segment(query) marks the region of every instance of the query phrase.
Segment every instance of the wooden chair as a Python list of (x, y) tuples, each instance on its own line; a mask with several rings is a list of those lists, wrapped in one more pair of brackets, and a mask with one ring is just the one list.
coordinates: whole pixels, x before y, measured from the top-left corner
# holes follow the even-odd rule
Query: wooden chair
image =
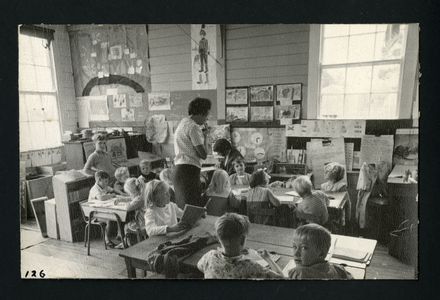
[(276, 208), (248, 208), (247, 212), (248, 214), (249, 220), (253, 223), (267, 225), (271, 225), (276, 226), (276, 220), (277, 212)]
[[(86, 216), (84, 213), (83, 209), (81, 207), (81, 213), (84, 221), (86, 225), (85, 224), (84, 235), (84, 247), (88, 246), (88, 253), (86, 254), (90, 255), (90, 237), (89, 220), (90, 216)], [(90, 223), (93, 227), (93, 225), (101, 227), (100, 228), (101, 236), (103, 239), (105, 248), (107, 251), (107, 246), (105, 240), (105, 232), (106, 222), (100, 221), (92, 216), (92, 218)], [(88, 201), (89, 200), (85, 200), (81, 202), (80, 203), (80, 204)]]
[(370, 197), (367, 202), (367, 209), (368, 213), (367, 213), (370, 225), (370, 233), (371, 237), (380, 241), (386, 244), (389, 238), (389, 228), (387, 220), (388, 217), (389, 199), (384, 197)]
[(129, 228), (127, 228), (126, 236), (127, 242), (128, 240), (130, 241), (130, 245), (133, 245), (132, 240), (134, 240), (130, 237), (135, 236), (136, 238), (137, 243), (138, 243), (148, 238), (148, 236), (146, 233), (145, 229), (143, 230), (142, 230), (138, 228), (136, 229), (138, 230), (134, 231)]

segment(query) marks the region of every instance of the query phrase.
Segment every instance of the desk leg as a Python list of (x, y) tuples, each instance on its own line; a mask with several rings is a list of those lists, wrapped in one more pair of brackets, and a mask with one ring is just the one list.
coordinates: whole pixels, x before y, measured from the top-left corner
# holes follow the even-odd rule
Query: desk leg
[(128, 278), (133, 279), (131, 278), (136, 278), (136, 268), (133, 267), (130, 258), (125, 258), (125, 261), (127, 270)]
[(126, 242), (124, 229), (122, 225), (122, 222), (119, 216), (115, 212), (114, 216), (115, 215), (117, 222), (118, 228), (120, 229), (121, 233), (122, 241), (124, 248), (124, 249), (128, 247)]
[(90, 256), (90, 234), (91, 222), (93, 217), (93, 213), (95, 212), (91, 211), (89, 215), (88, 225), (87, 232), (87, 242), (88, 246), (87, 251), (87, 255)]

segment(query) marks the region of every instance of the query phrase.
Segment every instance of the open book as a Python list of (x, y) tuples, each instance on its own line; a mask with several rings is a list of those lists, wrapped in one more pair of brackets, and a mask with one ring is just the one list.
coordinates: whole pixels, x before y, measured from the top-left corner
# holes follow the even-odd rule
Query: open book
[(368, 261), (370, 257), (370, 253), (366, 251), (352, 249), (339, 247), (335, 247), (333, 251), (332, 257), (344, 260), (357, 262), (364, 263)]
[(183, 214), (181, 219), (180, 222), (193, 226), (205, 213), (206, 211), (206, 207), (193, 206), (193, 205), (186, 204), (184, 208)]

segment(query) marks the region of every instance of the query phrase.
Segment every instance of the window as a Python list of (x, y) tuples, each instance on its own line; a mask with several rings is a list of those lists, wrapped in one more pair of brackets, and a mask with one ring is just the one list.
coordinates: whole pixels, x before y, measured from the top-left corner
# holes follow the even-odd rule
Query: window
[(19, 114), (20, 148), (20, 152), (57, 147), (61, 145), (61, 134), (59, 118), (56, 83), (50, 40), (42, 35), (37, 29), (33, 28), (33, 30), (29, 28), (25, 31), (21, 27), (19, 37)]
[[(411, 80), (414, 87), (414, 76), (403, 76), (412, 71), (415, 75), (415, 65), (413, 70), (409, 67), (408, 50), (412, 60), (416, 61), (414, 45), (407, 47), (409, 25), (403, 24), (339, 24), (337, 25), (324, 25), (316, 26), (314, 36), (311, 35), (310, 56), (314, 61), (309, 61), (309, 93), (310, 97), (308, 107), (315, 105), (311, 110), (315, 115), (308, 114), (308, 118), (329, 119), (396, 119), (406, 114), (410, 115), (412, 99), (406, 96), (407, 90), (403, 89), (405, 80)], [(407, 101), (410, 109), (400, 110)], [(310, 67), (317, 68), (310, 71)]]

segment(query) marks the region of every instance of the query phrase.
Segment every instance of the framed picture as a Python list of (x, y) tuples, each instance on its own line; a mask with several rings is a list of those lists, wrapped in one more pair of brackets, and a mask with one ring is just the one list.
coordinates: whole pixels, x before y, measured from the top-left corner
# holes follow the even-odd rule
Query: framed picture
[(288, 101), (301, 101), (302, 99), (302, 84), (300, 83), (296, 83), (292, 84), (288, 84), (278, 85), (276, 86), (277, 94), (277, 101), (283, 102)]
[(286, 119), (288, 119), (299, 120), (301, 115), (301, 104), (292, 104), (294, 105), (282, 106), (277, 106), (276, 108), (276, 112), (275, 116), (277, 120)]
[(253, 122), (262, 122), (273, 121), (273, 106), (255, 106), (251, 107), (251, 116), (250, 121)]
[(229, 105), (247, 105), (248, 101), (248, 89), (246, 88), (230, 88), (226, 89), (226, 104)]
[(250, 89), (250, 102), (253, 103), (269, 102), (273, 102), (273, 85), (266, 85), (262, 86), (251, 86)]
[(109, 48), (110, 51), (110, 55), (113, 60), (120, 59), (122, 59), (122, 46), (120, 45), (116, 45)]
[(168, 92), (156, 92), (152, 93), (148, 93), (148, 105), (149, 111), (164, 110), (170, 110), (171, 108), (170, 93)]
[(246, 106), (243, 106), (239, 107), (226, 107), (226, 122), (248, 122), (248, 107)]

